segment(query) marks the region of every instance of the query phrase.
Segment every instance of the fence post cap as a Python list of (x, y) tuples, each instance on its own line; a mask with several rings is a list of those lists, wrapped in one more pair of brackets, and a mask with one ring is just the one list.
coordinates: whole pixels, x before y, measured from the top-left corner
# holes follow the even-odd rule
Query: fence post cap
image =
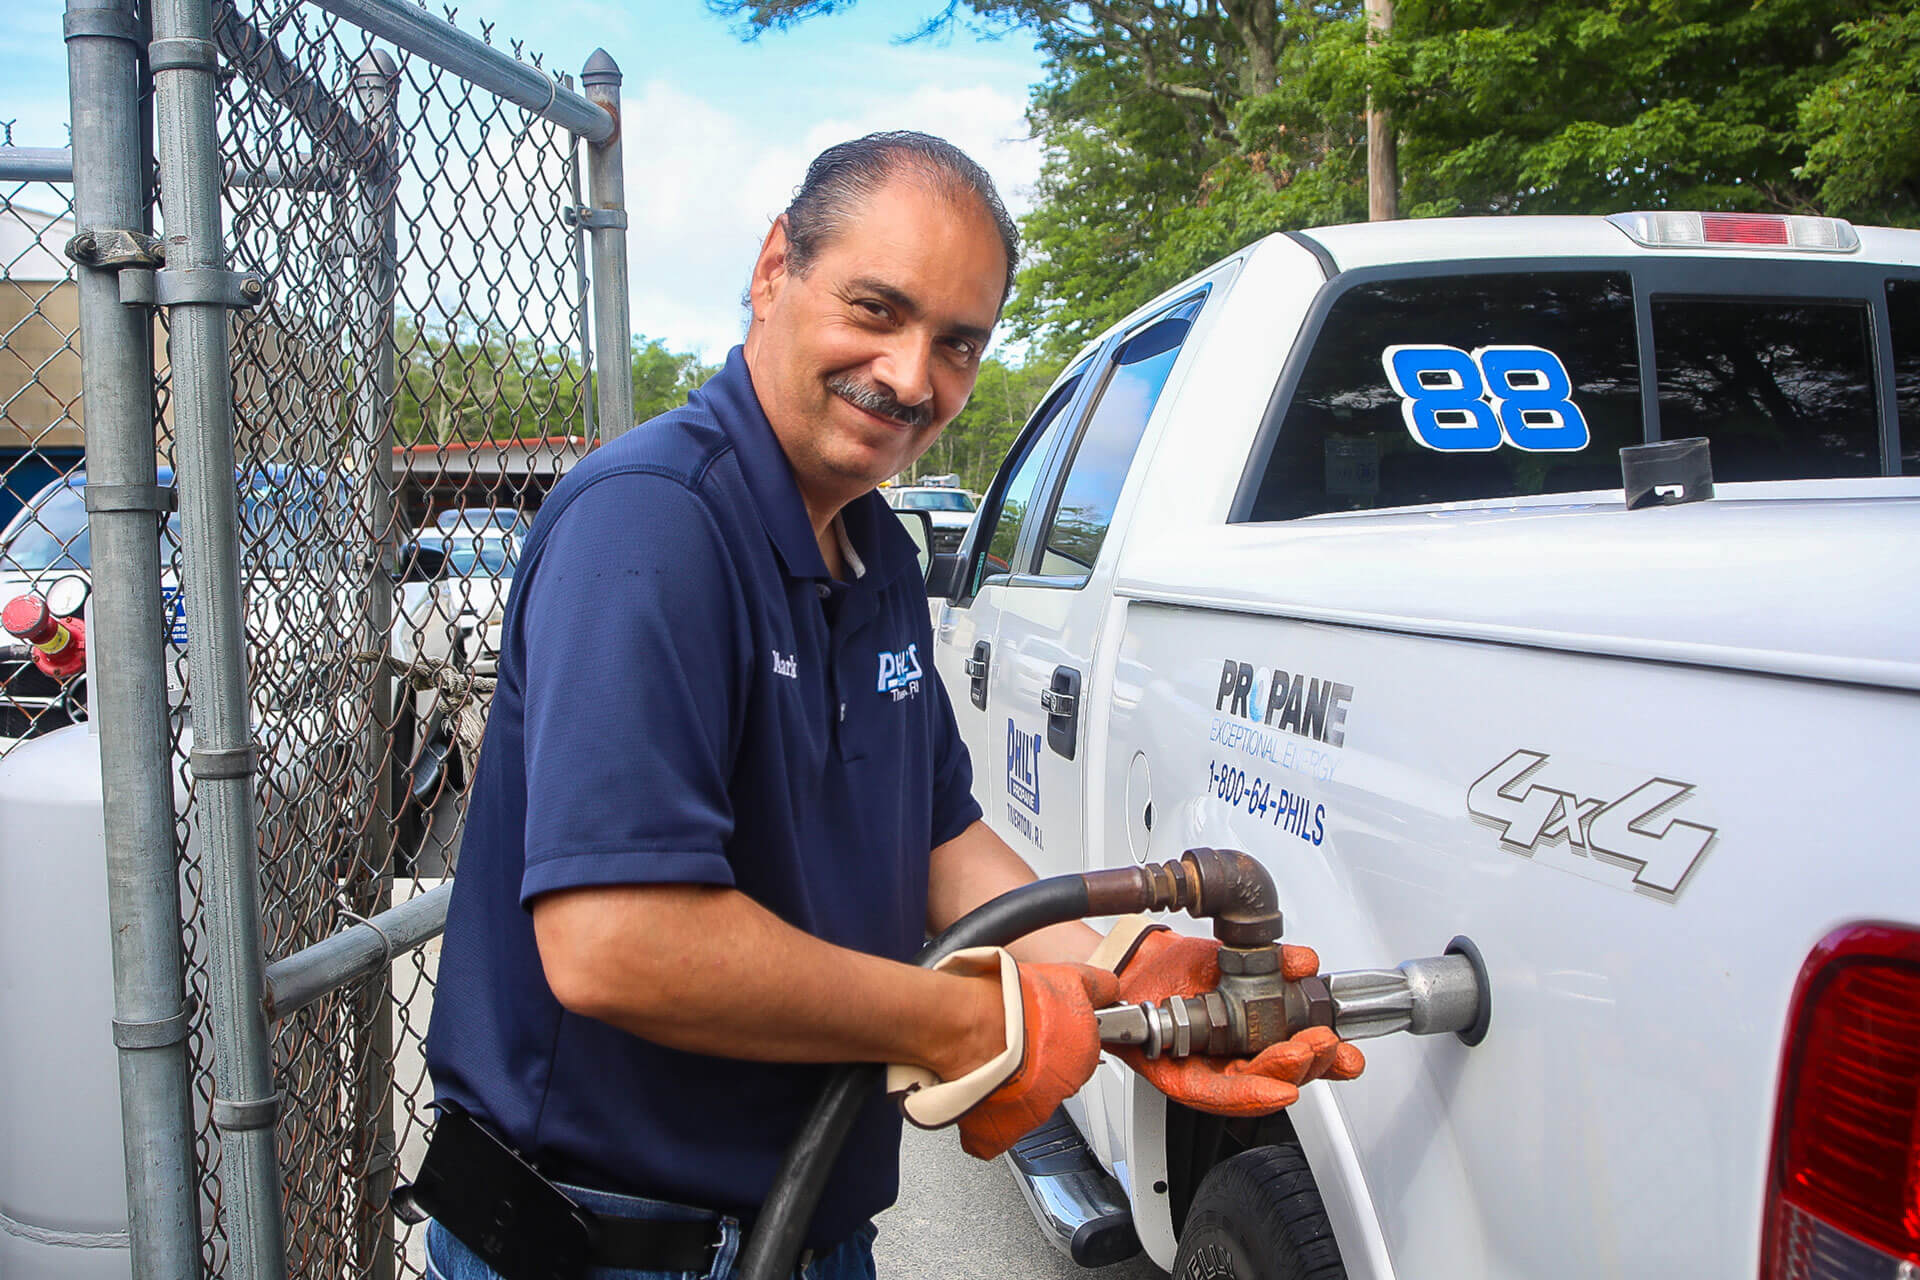
[(365, 52), (356, 60), (354, 71), (356, 78), (363, 76), (377, 76), (387, 79), (392, 79), (398, 76), (397, 62), (384, 48), (372, 47)]
[(618, 85), (622, 83), (623, 75), (615, 60), (602, 48), (597, 48), (582, 68), (582, 86)]

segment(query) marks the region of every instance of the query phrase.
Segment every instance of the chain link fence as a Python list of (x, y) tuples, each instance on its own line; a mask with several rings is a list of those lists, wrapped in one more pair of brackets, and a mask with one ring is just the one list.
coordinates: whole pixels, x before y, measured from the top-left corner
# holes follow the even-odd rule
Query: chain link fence
[[(237, 0), (215, 6), (214, 37), (229, 68), (218, 102), (231, 268), (265, 278), (265, 301), (235, 318), (231, 361), (246, 639), (261, 766), (254, 779), (266, 955), (290, 956), (452, 874), (477, 741), (458, 732), (483, 709), (494, 639), (521, 539), (547, 487), (585, 446), (588, 348), (575, 232), (563, 219), (579, 199), (575, 139), (560, 127), (318, 10)], [(377, 1274), (391, 1251), (384, 1198), (397, 1148), (419, 1140), (431, 1096), (421, 1052), (431, 988), (430, 964), (417, 951), (396, 959), (392, 971), (335, 991), (278, 1023), (272, 1044), (276, 1083), (285, 1100), (278, 1138), (291, 1275), (318, 1277)]]
[[(11, 126), (6, 128), (6, 160), (0, 163), (0, 558), (0, 605), (26, 594), (46, 596), (59, 578), (87, 573), (88, 551), (85, 516), (74, 484), (82, 467), (83, 430), (78, 337), (78, 298), (64, 246), (76, 231), (67, 151), (14, 149)], [(50, 676), (35, 665), (27, 641), (0, 635), (0, 759), (21, 741), (85, 718), (85, 679)]]
[[(157, 174), (165, 228), (88, 225), (69, 186), (43, 178), (64, 154), (0, 150), (0, 304), (0, 503), (10, 504), (0, 602), (89, 572), (89, 518), (139, 505), (140, 484), (86, 482), (79, 379), (91, 312), (74, 300), (76, 273), (108, 273), (162, 346), (137, 392), (152, 430), (159, 607), (137, 621), (164, 657), (169, 752), (137, 751), (143, 778), (173, 798), (172, 847), (147, 858), (145, 892), (176, 891), (186, 1000), (169, 1018), (130, 1019), (116, 998), (116, 1044), (184, 1054), (185, 1100), (122, 1094), (128, 1129), (176, 1127), (185, 1109), (197, 1189), (168, 1189), (129, 1158), (132, 1250), (162, 1256), (162, 1236), (197, 1217), (189, 1247), (212, 1276), (422, 1276), (420, 1241), (386, 1207), (398, 1166), (416, 1164), (432, 1098), (423, 1055), (439, 933), (497, 657), (498, 632), (521, 543), (545, 494), (602, 434), (596, 424), (630, 421), (617, 68), (601, 53), (587, 67), (591, 101), (517, 42), (469, 32), (402, 0), (123, 0), (67, 18), (75, 85), (104, 83), (100, 51), (136, 46), (145, 65), (112, 63), (161, 143), (152, 160), (75, 128), (76, 188), (131, 167), (143, 192)], [(49, 677), (16, 645), (0, 667), (0, 752), (87, 714), (84, 676)], [(120, 561), (94, 584), (102, 616), (119, 606), (118, 581), (151, 583), (155, 566)], [(94, 705), (106, 760), (123, 706), (103, 688)], [(138, 904), (116, 880), (115, 920)]]

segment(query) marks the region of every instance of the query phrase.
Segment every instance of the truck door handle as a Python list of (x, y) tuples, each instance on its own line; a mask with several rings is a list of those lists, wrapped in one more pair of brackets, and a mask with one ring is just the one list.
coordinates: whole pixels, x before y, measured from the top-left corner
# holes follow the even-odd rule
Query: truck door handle
[(1081, 673), (1069, 667), (1059, 666), (1054, 670), (1049, 687), (1041, 692), (1040, 703), (1047, 716), (1047, 736), (1049, 745), (1056, 753), (1069, 760), (1075, 759), (1077, 746), (1077, 716), (1081, 687)]
[(987, 705), (991, 644), (983, 640), (975, 643), (971, 655), (963, 664), (963, 669), (970, 682), (970, 697), (975, 707), (984, 710)]

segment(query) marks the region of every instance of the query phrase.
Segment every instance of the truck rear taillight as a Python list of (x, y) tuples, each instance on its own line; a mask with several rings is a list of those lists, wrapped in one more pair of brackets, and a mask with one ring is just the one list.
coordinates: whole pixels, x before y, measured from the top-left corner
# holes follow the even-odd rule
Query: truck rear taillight
[(1649, 248), (1703, 248), (1716, 246), (1781, 248), (1828, 252), (1849, 252), (1859, 249), (1859, 237), (1850, 224), (1841, 219), (1785, 215), (1647, 211), (1612, 215), (1607, 219), (1638, 243)]
[(1920, 1273), (1920, 931), (1881, 925), (1858, 925), (1832, 933), (1812, 952), (1800, 975), (1789, 1023), (1774, 1139), (1762, 1259), (1762, 1280), (1904, 1280)]

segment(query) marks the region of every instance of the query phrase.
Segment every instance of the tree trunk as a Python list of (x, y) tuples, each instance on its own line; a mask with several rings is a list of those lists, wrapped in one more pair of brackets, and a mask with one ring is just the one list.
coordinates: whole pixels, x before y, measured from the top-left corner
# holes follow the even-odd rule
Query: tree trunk
[[(1389, 111), (1376, 106), (1370, 92), (1367, 110), (1368, 203), (1370, 221), (1395, 220), (1398, 216), (1398, 185), (1397, 141)], [(1384, 36), (1391, 32), (1393, 20), (1393, 0), (1364, 0), (1370, 40)]]
[(1276, 50), (1277, 11), (1273, 0), (1257, 0), (1249, 6), (1250, 27), (1246, 65), (1247, 71), (1245, 90), (1248, 96), (1258, 96), (1273, 92), (1278, 84)]

